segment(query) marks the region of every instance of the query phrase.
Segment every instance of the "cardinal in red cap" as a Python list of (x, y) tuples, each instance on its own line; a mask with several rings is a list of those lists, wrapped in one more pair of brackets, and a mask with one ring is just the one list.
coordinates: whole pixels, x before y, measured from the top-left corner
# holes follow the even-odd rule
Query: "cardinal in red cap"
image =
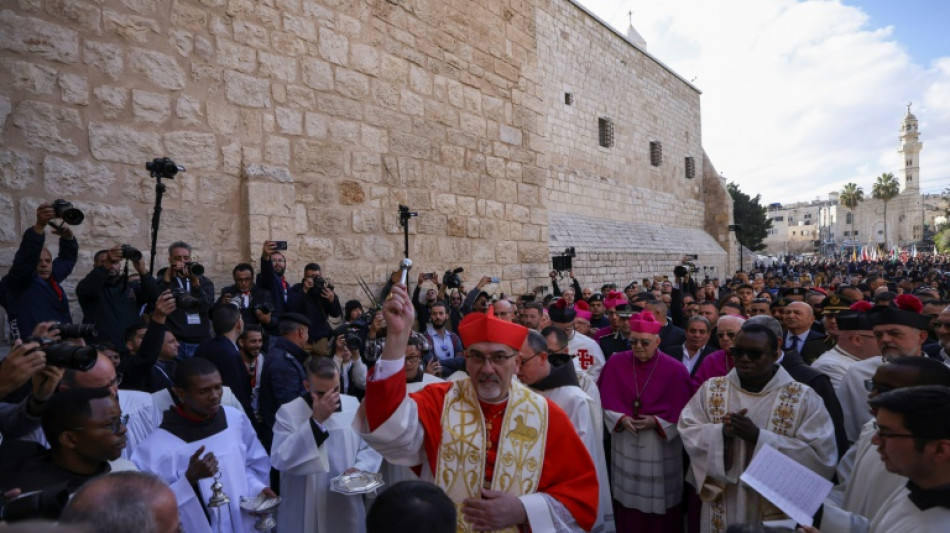
[(395, 285), (382, 310), (388, 327), (383, 354), (367, 378), (366, 396), (353, 426), (366, 442), (392, 463), (415, 467), (421, 477), (441, 487), (457, 506), (459, 531), (489, 531), (520, 527), (534, 531), (567, 531), (571, 524), (562, 520), (566, 512), (584, 531), (593, 528), (598, 509), (599, 489), (594, 463), (568, 417), (559, 407), (514, 379), (528, 330), (523, 326), (494, 318), (493, 312), (468, 314), (459, 324), (458, 332), (465, 347), (467, 377), (453, 382), (433, 383), (407, 396), (403, 358), (414, 317), (414, 308), (404, 285)]

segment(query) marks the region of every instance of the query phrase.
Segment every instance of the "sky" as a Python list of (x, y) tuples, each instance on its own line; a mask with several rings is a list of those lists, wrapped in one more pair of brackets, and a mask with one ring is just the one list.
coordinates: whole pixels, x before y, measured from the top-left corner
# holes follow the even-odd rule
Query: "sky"
[(704, 148), (718, 171), (750, 196), (761, 195), (763, 203), (805, 201), (825, 197), (853, 180), (869, 195), (875, 178), (885, 172), (897, 173), (903, 159), (897, 152), (899, 129), (910, 101), (921, 132), (921, 191), (938, 193), (950, 186), (950, 32), (945, 27), (950, 18), (950, 2), (941, 0), (640, 0), (576, 0), (623, 33), (628, 29), (631, 11), (634, 26), (647, 42), (647, 51), (703, 91), (701, 98)]

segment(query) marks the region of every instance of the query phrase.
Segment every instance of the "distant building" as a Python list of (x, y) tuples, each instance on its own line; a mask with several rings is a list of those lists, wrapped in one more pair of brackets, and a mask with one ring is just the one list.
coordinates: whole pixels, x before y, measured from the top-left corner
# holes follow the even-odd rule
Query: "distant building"
[(865, 199), (852, 211), (839, 204), (839, 191), (831, 192), (827, 198), (791, 204), (770, 204), (767, 211), (773, 227), (765, 241), (769, 254), (822, 254), (827, 255), (849, 251), (855, 246), (866, 246), (873, 243), (882, 246), (908, 246), (924, 239), (924, 228), (932, 228), (937, 218), (943, 215), (938, 195), (920, 195), (920, 154), (923, 144), (919, 139), (918, 119), (908, 110), (901, 124), (898, 151), (901, 157), (901, 165), (895, 175), (900, 184), (900, 194), (889, 201), (887, 208), (887, 237), (885, 237), (884, 202), (871, 197), (874, 177), (867, 183), (857, 183), (864, 191)]

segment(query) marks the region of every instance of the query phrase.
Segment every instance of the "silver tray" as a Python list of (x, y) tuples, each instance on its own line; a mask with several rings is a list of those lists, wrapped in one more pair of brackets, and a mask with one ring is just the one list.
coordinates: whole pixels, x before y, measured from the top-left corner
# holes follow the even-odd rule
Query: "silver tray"
[(362, 471), (358, 471), (350, 474), (344, 474), (330, 480), (330, 489), (335, 492), (350, 495), (362, 494), (372, 492), (384, 485), (381, 474)]

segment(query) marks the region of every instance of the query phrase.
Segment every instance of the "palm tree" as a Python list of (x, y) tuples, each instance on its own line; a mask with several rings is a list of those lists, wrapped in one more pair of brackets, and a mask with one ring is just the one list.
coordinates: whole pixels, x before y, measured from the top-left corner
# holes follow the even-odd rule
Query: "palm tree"
[(899, 182), (894, 177), (892, 173), (887, 172), (878, 177), (872, 187), (872, 198), (883, 200), (884, 210), (884, 239), (885, 251), (889, 249), (887, 219), (887, 206), (888, 202), (899, 194), (900, 190)]
[(853, 182), (848, 182), (843, 188), (839, 196), (839, 201), (841, 205), (848, 208), (851, 221), (851, 232), (850, 232), (853, 248), (857, 246), (857, 240), (854, 231), (854, 216), (853, 211), (864, 199), (864, 192), (862, 188)]

